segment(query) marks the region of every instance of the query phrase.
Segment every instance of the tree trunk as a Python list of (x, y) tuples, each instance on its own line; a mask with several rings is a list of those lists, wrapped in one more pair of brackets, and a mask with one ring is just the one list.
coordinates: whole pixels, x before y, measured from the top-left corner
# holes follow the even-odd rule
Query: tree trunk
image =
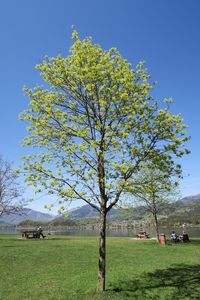
[(98, 278), (97, 291), (101, 292), (104, 291), (105, 291), (105, 282), (106, 264), (106, 211), (104, 210), (103, 209), (100, 213), (99, 233), (99, 263)]
[(156, 232), (156, 234), (158, 242), (159, 242), (159, 234), (158, 223), (157, 216), (156, 212), (153, 213), (154, 217), (154, 224)]

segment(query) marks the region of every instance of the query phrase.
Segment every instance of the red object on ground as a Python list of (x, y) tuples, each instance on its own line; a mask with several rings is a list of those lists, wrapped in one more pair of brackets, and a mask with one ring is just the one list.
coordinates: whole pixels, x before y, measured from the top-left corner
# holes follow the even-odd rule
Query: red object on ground
[(166, 245), (166, 238), (165, 234), (160, 234), (159, 236), (160, 244), (162, 245)]

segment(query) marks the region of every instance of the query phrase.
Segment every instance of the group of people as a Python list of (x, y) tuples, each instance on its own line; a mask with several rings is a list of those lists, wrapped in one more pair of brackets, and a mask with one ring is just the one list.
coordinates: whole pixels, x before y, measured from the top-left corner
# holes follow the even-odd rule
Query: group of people
[(187, 233), (183, 231), (183, 233), (179, 235), (177, 235), (175, 231), (172, 231), (171, 236), (171, 240), (175, 242), (189, 242), (189, 237)]

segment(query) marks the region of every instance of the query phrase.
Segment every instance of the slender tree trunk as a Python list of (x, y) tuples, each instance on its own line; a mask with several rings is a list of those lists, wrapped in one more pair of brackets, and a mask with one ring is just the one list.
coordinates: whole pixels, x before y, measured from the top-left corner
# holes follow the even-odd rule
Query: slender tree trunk
[(152, 202), (152, 211), (154, 218), (154, 224), (156, 232), (157, 240), (159, 242), (160, 242), (159, 237), (158, 220), (157, 217), (157, 211), (156, 200), (156, 196), (154, 192), (153, 191)]
[(158, 221), (156, 212), (153, 213), (154, 219), (154, 224), (156, 232), (156, 234), (158, 242), (159, 242), (159, 234)]
[(105, 210), (101, 210), (100, 216), (99, 231), (99, 263), (98, 278), (97, 291), (101, 292), (104, 291), (105, 291), (105, 283), (106, 265), (106, 212)]

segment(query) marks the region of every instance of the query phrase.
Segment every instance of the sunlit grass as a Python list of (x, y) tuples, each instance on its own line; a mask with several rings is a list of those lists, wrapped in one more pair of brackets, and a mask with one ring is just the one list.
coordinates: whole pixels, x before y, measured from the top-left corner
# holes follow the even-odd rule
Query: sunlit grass
[(17, 235), (0, 235), (0, 299), (16, 300), (69, 299), (114, 299), (199, 299), (200, 290), (199, 286), (200, 278), (200, 266), (199, 262), (200, 250), (200, 240), (197, 239), (188, 244), (169, 244), (165, 246), (160, 246), (157, 242), (152, 240), (144, 241), (136, 241), (129, 238), (107, 238), (107, 279), (106, 292), (102, 294), (95, 293), (97, 277), (98, 255), (98, 238), (94, 237), (79, 237), (51, 236), (47, 239), (35, 240), (19, 240)]

